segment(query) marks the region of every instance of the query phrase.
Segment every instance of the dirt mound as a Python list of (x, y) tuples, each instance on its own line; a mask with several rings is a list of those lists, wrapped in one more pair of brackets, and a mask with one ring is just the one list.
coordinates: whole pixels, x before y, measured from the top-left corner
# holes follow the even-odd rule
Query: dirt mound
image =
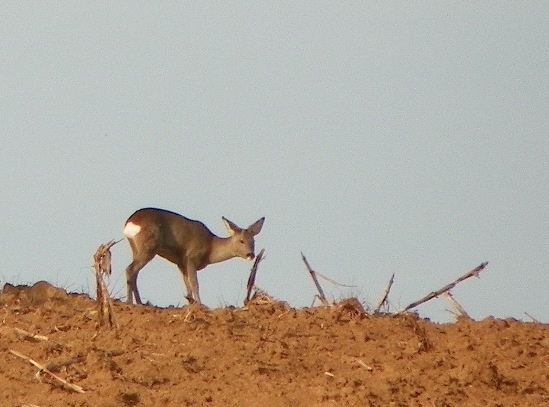
[[(67, 294), (44, 282), (37, 287), (8, 287), (0, 293), (2, 320), (0, 327), (0, 398), (9, 406), (385, 406), (454, 406), (475, 405), (498, 406), (549, 406), (549, 329), (547, 325), (489, 318), (479, 322), (461, 320), (453, 324), (438, 325), (411, 315), (368, 316), (358, 303), (351, 300), (329, 308), (293, 309), (284, 303), (264, 301), (246, 307), (210, 310), (196, 306), (164, 309), (115, 303), (116, 318), (120, 326), (120, 332), (96, 326), (96, 303), (84, 295)], [(47, 373), (43, 372), (21, 356), (26, 356), (68, 382), (81, 387), (86, 392), (81, 394), (67, 388)]]

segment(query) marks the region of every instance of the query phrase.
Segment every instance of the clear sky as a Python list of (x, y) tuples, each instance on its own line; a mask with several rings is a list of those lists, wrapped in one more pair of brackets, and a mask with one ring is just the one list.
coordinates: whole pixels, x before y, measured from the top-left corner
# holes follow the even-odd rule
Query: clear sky
[[(548, 323), (549, 317), (549, 3), (532, 1), (434, 2), (235, 1), (227, 2), (6, 2), (0, 5), (0, 108), (2, 141), (0, 151), (1, 281), (28, 284), (44, 279), (73, 291), (95, 292), (91, 257), (100, 243), (121, 237), (124, 222), (137, 208), (156, 205), (205, 222), (215, 234), (226, 236), (221, 215), (244, 227), (265, 215), (266, 221), (256, 240), (256, 249), (267, 249), (256, 283), (275, 297), (297, 307), (310, 305), (316, 292), (299, 255), (303, 251), (314, 269), (354, 289), (322, 284), (331, 299), (353, 296), (374, 306), (393, 272), (396, 278), (390, 297), (393, 309), (403, 307), (460, 276), (484, 261), (491, 262), (480, 278), (466, 281), (453, 290), (454, 296), (475, 319), (491, 316), (527, 319), (524, 311)], [(242, 305), (250, 263), (240, 259), (213, 265), (199, 273), (202, 300), (209, 306)], [(159, 258), (140, 272), (139, 285), (143, 299), (161, 306), (184, 304), (182, 282), (176, 267)], [(113, 248), (113, 275), (110, 281), (114, 297), (125, 297), (124, 269), (132, 259), (126, 241)], [(440, 298), (419, 308), (420, 315), (442, 321), (449, 320), (448, 303)]]

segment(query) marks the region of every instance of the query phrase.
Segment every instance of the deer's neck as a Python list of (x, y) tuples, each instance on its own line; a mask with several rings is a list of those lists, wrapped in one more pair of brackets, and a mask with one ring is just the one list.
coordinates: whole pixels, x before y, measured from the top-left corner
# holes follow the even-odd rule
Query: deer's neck
[(212, 242), (211, 250), (209, 254), (209, 264), (221, 262), (235, 257), (230, 238), (222, 238), (214, 235)]

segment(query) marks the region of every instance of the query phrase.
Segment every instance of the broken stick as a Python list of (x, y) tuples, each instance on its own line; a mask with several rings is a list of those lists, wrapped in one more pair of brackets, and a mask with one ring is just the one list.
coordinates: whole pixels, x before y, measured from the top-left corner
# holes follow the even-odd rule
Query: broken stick
[(81, 394), (85, 393), (82, 387), (70, 383), (55, 374), (39, 363), (15, 350), (9, 349), (9, 352), (14, 355), (27, 361), (39, 369), (40, 369), (38, 373), (42, 371), (46, 373), (52, 377), (62, 388), (66, 388)]
[(94, 255), (94, 266), (96, 278), (96, 284), (98, 311), (99, 325), (103, 325), (106, 319), (112, 329), (113, 326), (117, 330), (119, 326), (114, 317), (114, 308), (107, 288), (103, 278), (104, 274), (111, 275), (111, 255), (110, 248), (120, 241), (112, 240), (106, 244), (101, 244)]
[(464, 308), (455, 299), (450, 292), (450, 291), (441, 294), (453, 305), (457, 312), (457, 316), (461, 316), (467, 318), (467, 319), (471, 319), (471, 318)]
[(29, 332), (19, 328), (14, 328), (16, 334), (22, 338), (32, 341), (49, 341), (48, 337), (41, 335), (33, 334)]
[(446, 292), (452, 289), (459, 283), (464, 280), (474, 276), (478, 277), (479, 273), (488, 265), (488, 262), (484, 262), (472, 270), (463, 275), (453, 282), (447, 285), (436, 291), (432, 292), (426, 296), (419, 300), (409, 305), (398, 313), (405, 312), (422, 304), (432, 299), (437, 297)]
[(389, 306), (388, 305), (388, 296), (391, 288), (394, 282), (394, 280), (395, 274), (393, 273), (389, 282), (385, 290), (384, 294), (382, 298), (379, 302), (377, 307), (376, 308), (374, 313), (379, 313), (382, 307), (386, 305), (388, 311)]
[(263, 260), (264, 249), (262, 249), (257, 256), (251, 270), (247, 283), (247, 293), (246, 298), (244, 301), (244, 305), (247, 305), (251, 297), (251, 292), (253, 288), (255, 285), (255, 280), (259, 263)]
[(329, 305), (329, 303), (326, 298), (324, 293), (319, 283), (315, 272), (310, 266), (304, 254), (302, 253), (301, 252), (302, 259), (306, 266), (306, 267), (310, 274), (319, 293), (318, 299), (319, 298), (323, 305)]

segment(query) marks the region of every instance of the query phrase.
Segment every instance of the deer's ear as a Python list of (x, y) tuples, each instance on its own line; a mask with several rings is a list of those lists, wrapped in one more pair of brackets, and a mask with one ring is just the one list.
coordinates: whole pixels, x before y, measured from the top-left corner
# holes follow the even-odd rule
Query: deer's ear
[(265, 217), (263, 217), (248, 227), (247, 229), (251, 234), (255, 236), (256, 235), (261, 231), (263, 224), (265, 220)]
[(224, 217), (222, 217), (222, 219), (224, 223), (227, 230), (231, 236), (235, 234), (236, 233), (241, 231), (241, 228), (236, 225), (236, 224)]

